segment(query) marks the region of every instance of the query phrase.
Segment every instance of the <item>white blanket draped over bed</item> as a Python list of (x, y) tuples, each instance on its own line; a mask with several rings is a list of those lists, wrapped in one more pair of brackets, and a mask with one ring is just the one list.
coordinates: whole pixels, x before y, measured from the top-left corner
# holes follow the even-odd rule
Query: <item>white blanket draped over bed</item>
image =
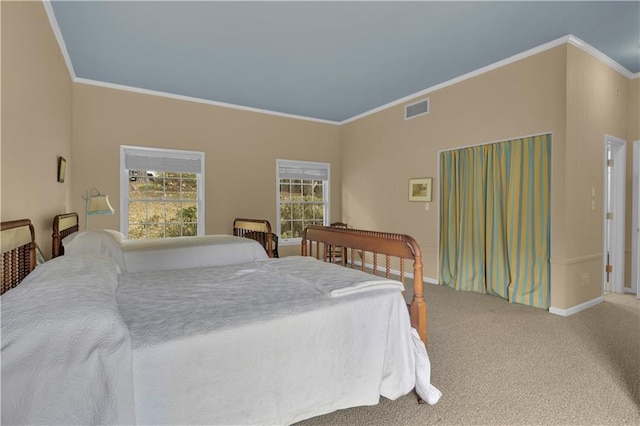
[[(416, 385), (416, 373), (429, 382), (430, 370), (427, 356), (416, 353), (401, 283), (305, 257), (288, 257), (240, 265), (158, 273), (122, 274), (117, 295), (119, 306), (132, 334), (136, 411), (136, 420), (141, 423), (276, 424), (286, 424), (342, 408), (378, 403), (380, 395), (394, 399), (411, 391)], [(423, 397), (434, 404), (441, 394), (430, 384)], [(416, 370), (416, 355), (423, 356), (421, 371)]]
[(232, 266), (117, 274), (114, 262), (106, 257), (67, 255), (40, 266), (18, 287), (2, 295), (2, 423), (113, 424), (205, 423), (210, 424), (286, 424), (346, 407), (377, 404), (380, 395), (394, 399), (412, 390), (418, 376), (422, 398), (433, 404), (441, 395), (430, 383), (430, 364), (423, 345), (411, 331), (406, 306), (400, 292), (402, 284), (308, 258), (294, 257), (251, 262)]
[(76, 255), (55, 259), (37, 267), (20, 285), (0, 296), (2, 340), (1, 358), (2, 424), (53, 424), (57, 425), (82, 424), (131, 424), (135, 422), (133, 398), (131, 343), (129, 331), (120, 314), (116, 302), (115, 293), (118, 282), (116, 265), (111, 258)]

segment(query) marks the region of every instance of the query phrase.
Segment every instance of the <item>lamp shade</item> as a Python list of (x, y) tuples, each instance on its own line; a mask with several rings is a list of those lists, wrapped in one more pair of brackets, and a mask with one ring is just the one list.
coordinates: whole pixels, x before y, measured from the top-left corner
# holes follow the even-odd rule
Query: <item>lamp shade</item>
[(97, 189), (94, 188), (86, 192), (86, 196), (84, 197), (85, 203), (85, 229), (88, 229), (88, 222), (89, 216), (94, 215), (111, 215), (115, 212), (113, 208), (109, 203), (108, 196), (100, 193)]
[(89, 195), (87, 202), (87, 215), (97, 215), (114, 214), (114, 210), (109, 202), (108, 195), (99, 194), (97, 195)]

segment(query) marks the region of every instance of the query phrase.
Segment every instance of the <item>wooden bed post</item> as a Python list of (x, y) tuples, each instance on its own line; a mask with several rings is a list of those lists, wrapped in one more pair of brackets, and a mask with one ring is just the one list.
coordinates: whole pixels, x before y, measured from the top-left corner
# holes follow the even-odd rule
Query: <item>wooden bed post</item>
[(62, 244), (62, 239), (74, 233), (79, 231), (78, 213), (72, 212), (54, 216), (52, 228), (53, 228), (52, 239), (52, 258), (60, 256), (64, 254), (64, 248)]
[(61, 239), (58, 228), (58, 223), (54, 219), (52, 238), (52, 259), (59, 256), (61, 253)]
[(417, 330), (420, 337), (427, 347), (427, 307), (424, 300), (423, 289), (422, 262), (421, 255), (419, 252), (414, 260), (414, 293), (410, 308), (411, 325)]

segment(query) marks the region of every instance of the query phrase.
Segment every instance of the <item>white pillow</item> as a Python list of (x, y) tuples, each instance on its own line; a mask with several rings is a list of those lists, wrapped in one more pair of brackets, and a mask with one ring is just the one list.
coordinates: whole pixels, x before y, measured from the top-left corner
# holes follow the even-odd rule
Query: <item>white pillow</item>
[(77, 235), (85, 233), (100, 232), (105, 232), (111, 235), (116, 241), (120, 242), (127, 238), (120, 232), (115, 230), (107, 229), (101, 229), (103, 230), (91, 231), (83, 231), (75, 232), (65, 237), (61, 241), (62, 245), (66, 248), (70, 245), (72, 241)]
[(126, 266), (120, 245), (123, 235), (117, 231), (109, 230), (92, 230), (74, 233), (72, 238), (65, 243), (63, 238), (63, 242), (65, 250), (65, 255), (80, 254), (91, 254), (104, 255), (112, 258), (122, 271), (127, 271)]
[(63, 238), (61, 241), (62, 246), (65, 247), (65, 248), (70, 246), (72, 241), (79, 233), (80, 232), (75, 232)]
[(114, 230), (108, 229), (104, 229), (101, 231), (111, 234), (115, 240), (116, 239), (119, 242), (127, 238), (121, 232)]

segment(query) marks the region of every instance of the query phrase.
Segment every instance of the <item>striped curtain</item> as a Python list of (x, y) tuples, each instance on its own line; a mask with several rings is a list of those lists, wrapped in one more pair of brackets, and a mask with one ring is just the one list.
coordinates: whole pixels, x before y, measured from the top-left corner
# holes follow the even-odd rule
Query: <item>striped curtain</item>
[(501, 297), (513, 302), (549, 309), (550, 257), (550, 161), (551, 135), (543, 135), (444, 152), (440, 158), (440, 283), (460, 290), (481, 292)]

